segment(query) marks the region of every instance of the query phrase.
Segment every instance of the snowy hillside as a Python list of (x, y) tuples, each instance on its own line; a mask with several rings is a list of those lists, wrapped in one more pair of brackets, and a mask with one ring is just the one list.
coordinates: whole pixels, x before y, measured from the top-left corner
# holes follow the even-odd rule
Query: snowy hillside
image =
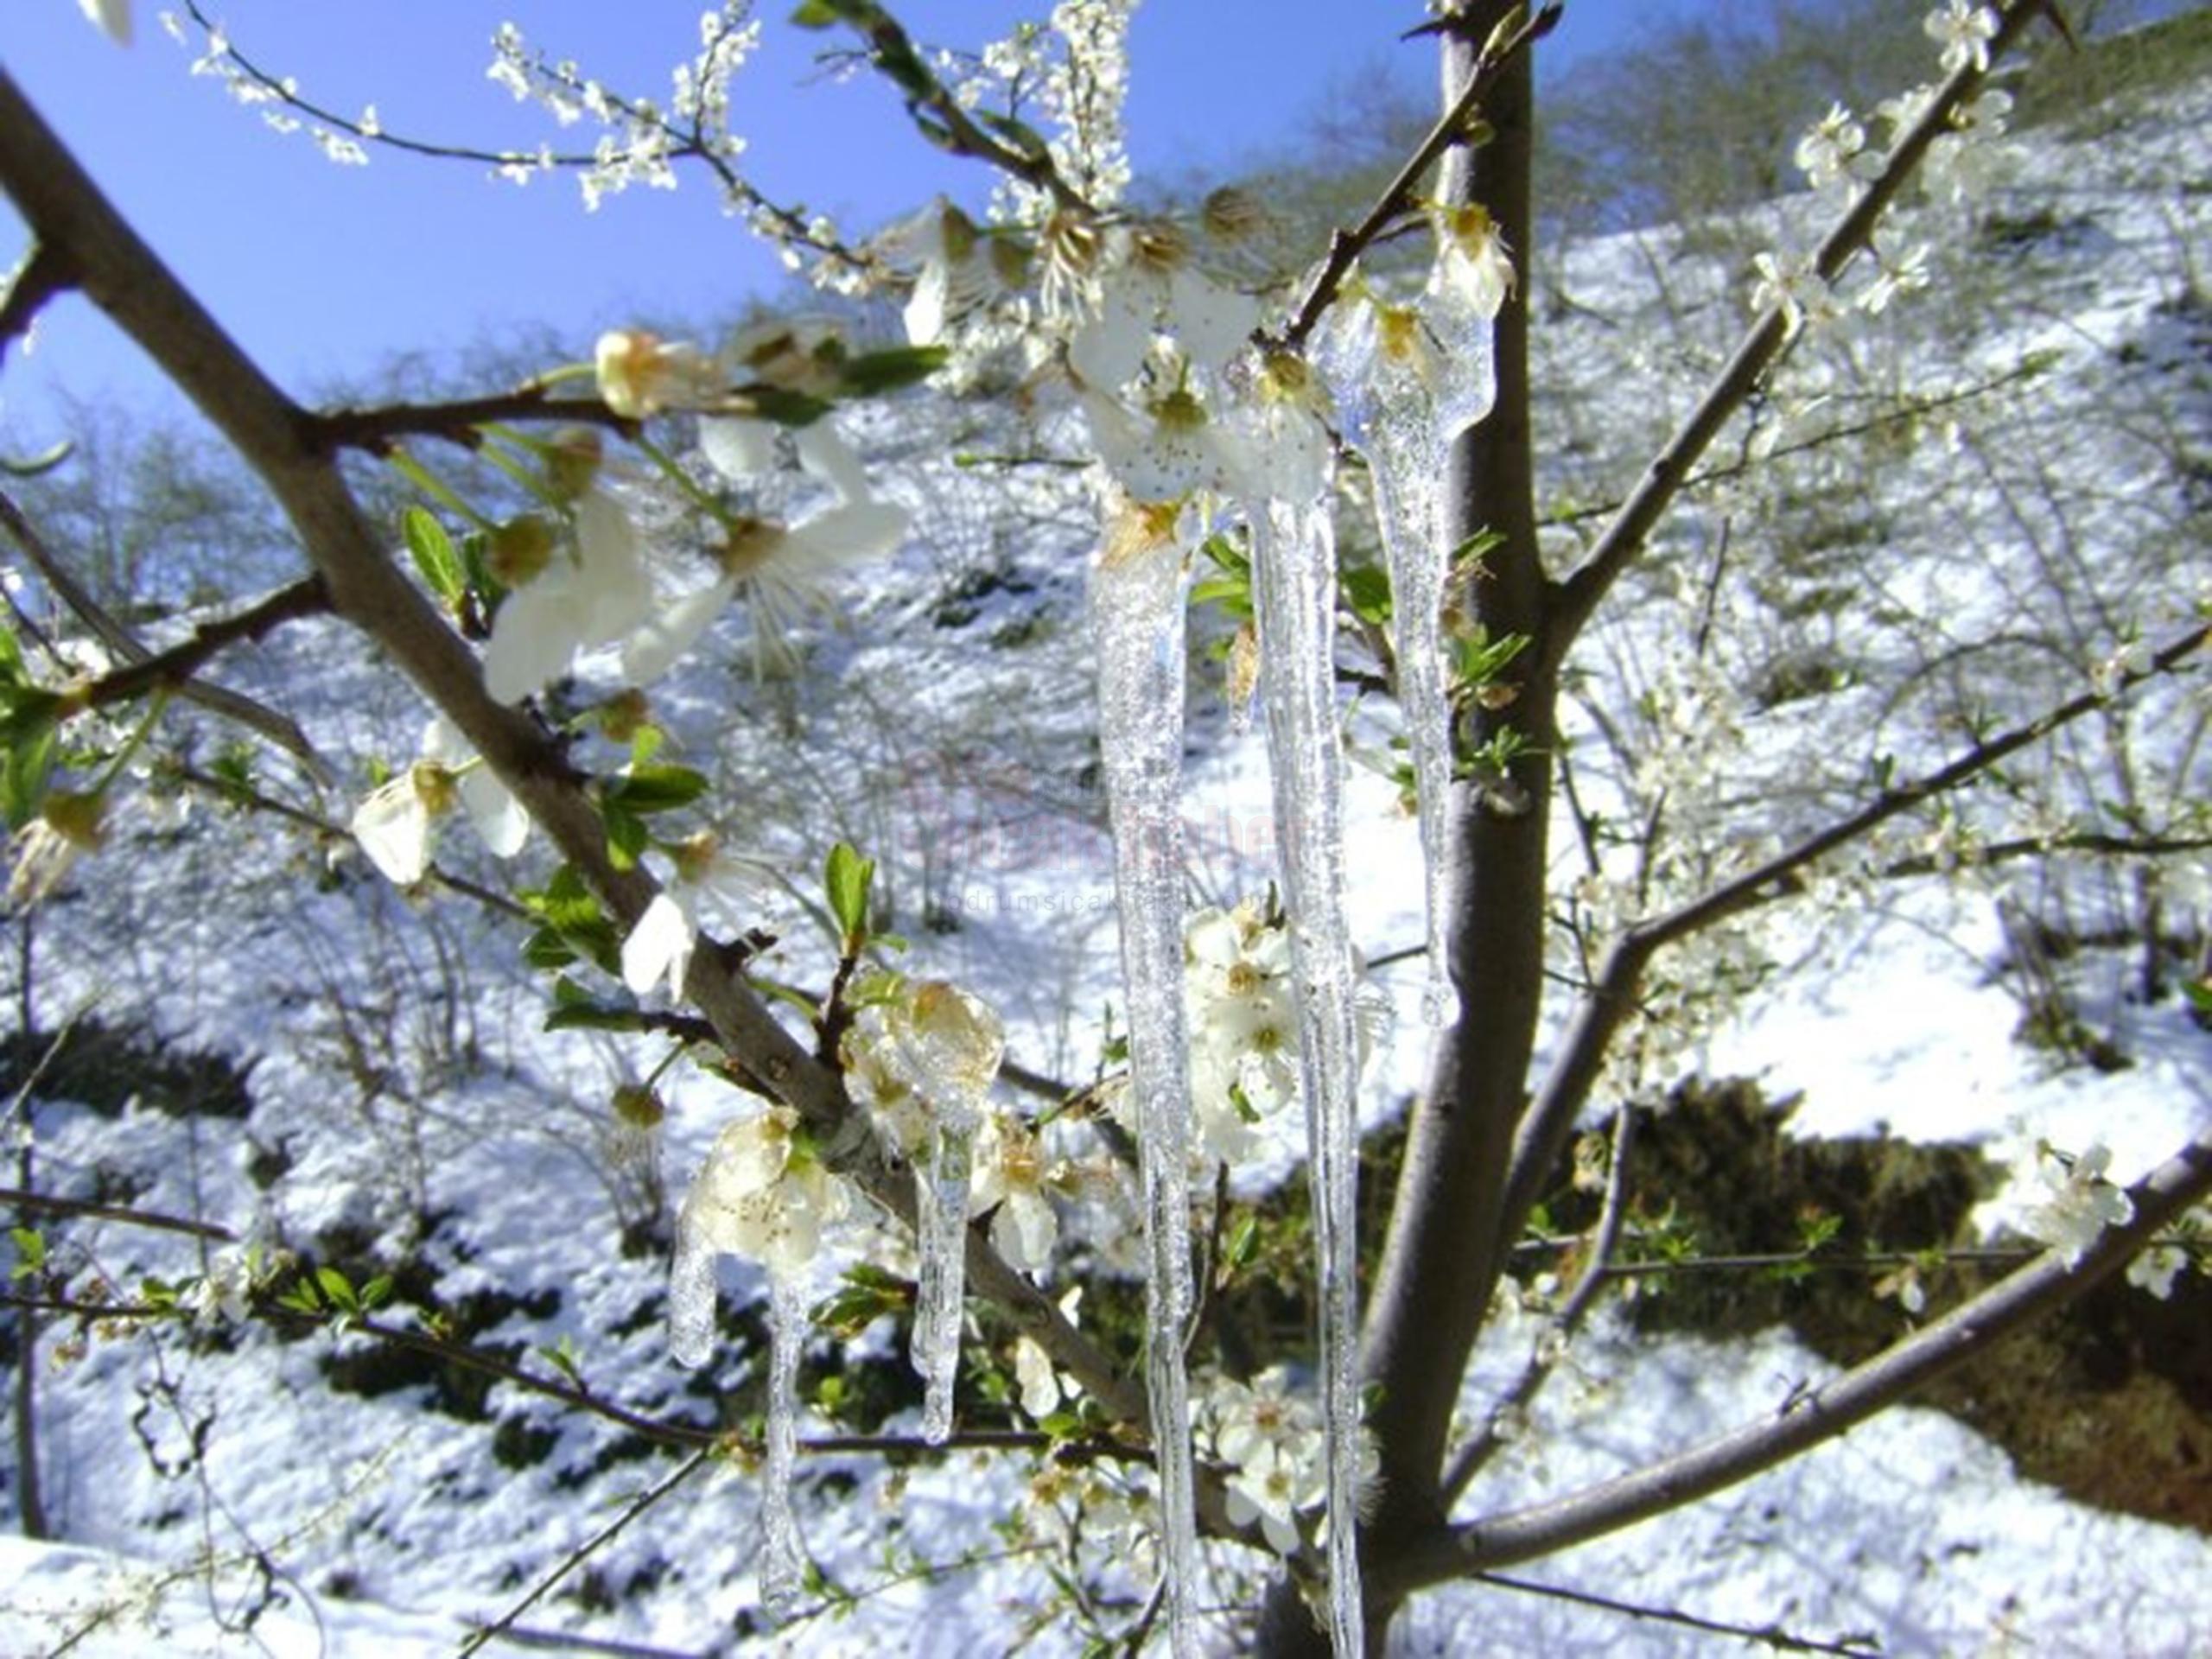
[[(545, 1027), (550, 981), (521, 959), (531, 923), (450, 889), (402, 897), (341, 835), (376, 759), (404, 765), (429, 711), (354, 636), (318, 620), (224, 660), (221, 678), (296, 717), (339, 777), (322, 787), (273, 753), (242, 774), (203, 715), (173, 715), (172, 810), (142, 806), (16, 934), (8, 970), (19, 1185), (194, 1224), (157, 1232), (87, 1212), (39, 1221), (52, 1265), (126, 1303), (229, 1269), (241, 1244), (286, 1249), (389, 1297), (353, 1332), (327, 1320), (157, 1322), (47, 1309), (22, 1370), (20, 1313), (0, 1333), (14, 1393), (33, 1374), (46, 1546), (0, 1539), (0, 1652), (445, 1655), (728, 1430), (755, 1431), (766, 1353), (760, 1274), (725, 1263), (721, 1349), (696, 1374), (667, 1357), (669, 1215), (740, 1092), (683, 1064), (657, 1080), (670, 1109), (658, 1131), (620, 1122), (610, 1103), (670, 1052), (664, 1040)], [(1930, 289), (1793, 362), (1588, 642), (1568, 741), (1582, 821), (1636, 812), (1662, 751), (1704, 780), (1643, 879), (1663, 897), (1815, 823), (1878, 767), (1924, 771), (1971, 733), (2033, 715), (2202, 605), (2212, 414), (2212, 85), (2030, 130), (2006, 177), (1978, 198), (1910, 209), (1895, 235), (1929, 248)], [(1040, 1080), (1092, 1081), (1122, 994), (1082, 586), (1095, 527), (1066, 432), (928, 395), (851, 422), (847, 432), (918, 527), (895, 558), (849, 581), (837, 623), (808, 624), (798, 677), (761, 677), (741, 613), (725, 617), (704, 659), (655, 691), (676, 753), (734, 804), (720, 832), (785, 874), (760, 972), (817, 991), (833, 971), (818, 860), (841, 837), (880, 861), (878, 926), (911, 941), (899, 968), (969, 987), (1004, 1018), (1009, 1058)], [(2028, 889), (1996, 862), (1963, 880), (1887, 880), (1916, 858), (1938, 874), (2015, 836), (2179, 827), (2212, 785), (2201, 682), (2151, 694), (1885, 842), (1781, 919), (1720, 942), (1761, 993), (1753, 1018), (1656, 1023), (1632, 1085), (1656, 1097), (1678, 1075), (1743, 1076), (1802, 1099), (1795, 1133), (2110, 1145), (2122, 1181), (2212, 1121), (2212, 1041), (2167, 984), (2144, 998), (2140, 880), (2086, 855)], [(1933, 1411), (1903, 1410), (1724, 1496), (1505, 1577), (1892, 1654), (2188, 1655), (2212, 1643), (2212, 1539), (2085, 1506), (2016, 1478), (2003, 1452)], [(815, 1578), (802, 1621), (772, 1630), (759, 1613), (755, 1473), (743, 1457), (699, 1466), (514, 1622), (535, 1652), (1081, 1653), (1082, 1635), (1054, 1624), (1058, 1466), (987, 1450), (887, 1454), (866, 1437), (912, 1433), (920, 1399), (892, 1319), (810, 1343), (804, 1382), (821, 1393), (798, 1503)], [(1752, 256), (1804, 233), (1801, 198), (1720, 223), (1628, 233), (1567, 250), (1537, 276), (1544, 486), (1562, 569), (1741, 329)], [(1781, 1331), (1733, 1345), (1643, 1336), (1603, 1323), (1477, 1495), (1511, 1509), (1764, 1414), (1834, 1369)], [(1696, 1655), (1742, 1646), (1713, 1627), (1649, 1622), (1493, 1583), (1417, 1599), (1395, 1652)], [(1229, 906), (1274, 878), (1265, 746), (1230, 717), (1217, 662), (1193, 653), (1190, 887)], [(1368, 957), (1397, 956), (1422, 937), (1419, 846), (1394, 780), (1391, 717), (1367, 704), (1354, 717), (1352, 910)], [(1422, 1075), (1417, 961), (1380, 969), (1400, 1013), (1369, 1074), (1368, 1122), (1391, 1123)], [(1592, 845), (1562, 806), (1558, 888), (1602, 917), (1633, 849)], [(2212, 900), (2204, 861), (2170, 866), (2152, 914), (2202, 949)], [(1541, 1328), (1534, 1312), (1493, 1328), (1465, 1393), (1478, 1419)], [(1064, 1122), (1051, 1144), (1086, 1166), (1095, 1219), (1128, 1212), (1095, 1130)], [(1133, 1525), (1103, 1620), (1134, 1624), (1150, 1590), (1149, 1544)], [(505, 892), (511, 875), (455, 828), (437, 849), (451, 874)], [(1235, 1611), (1266, 1564), (1210, 1546), (1214, 1602)], [(963, 1427), (1026, 1427), (1011, 1401), (963, 1384)], [(1263, 1194), (1294, 1166), (1286, 1126), (1237, 1189)], [(987, 1320), (978, 1344), (1013, 1391), (1012, 1341)], [(423, 1331), (474, 1351), (474, 1367), (405, 1341)], [(20, 1442), (0, 1454), (10, 1513), (23, 1491)], [(1681, 645), (1703, 606), (1715, 645), (1698, 663)], [(1732, 467), (1771, 449), (1773, 487)]]

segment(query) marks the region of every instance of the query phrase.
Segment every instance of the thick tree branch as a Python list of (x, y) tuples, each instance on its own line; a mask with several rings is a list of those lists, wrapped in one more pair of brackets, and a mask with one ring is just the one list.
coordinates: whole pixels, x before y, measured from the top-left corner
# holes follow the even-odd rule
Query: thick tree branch
[(2074, 1266), (2051, 1250), (1897, 1344), (1823, 1386), (1792, 1397), (1779, 1414), (1568, 1497), (1459, 1526), (1423, 1541), (1377, 1569), (1395, 1593), (1554, 1553), (1691, 1503), (1758, 1474), (1835, 1437), (1993, 1347), (2000, 1339), (2080, 1296), (2120, 1268), (2185, 1210), (2212, 1192), (2212, 1135), (2198, 1138), (2130, 1190), (2135, 1219), (2106, 1231)]
[[(1562, 584), (1553, 618), (1566, 638), (1580, 632), (1610, 588), (1636, 556), (1687, 482), (1713, 439), (1745, 404), (1793, 337), (1779, 302), (1756, 320), (1718, 378), (1652, 461), (1585, 563)], [(1860, 192), (1816, 252), (1814, 267), (1823, 282), (1834, 282), (1863, 246), (1937, 138), (1950, 130), (1953, 114), (1981, 88), (1987, 76), (1969, 61), (1944, 83), (1923, 116), (1894, 145), (1880, 174)], [(2049, 0), (1999, 0), (1999, 30), (1988, 46), (1993, 60), (2017, 41)]]

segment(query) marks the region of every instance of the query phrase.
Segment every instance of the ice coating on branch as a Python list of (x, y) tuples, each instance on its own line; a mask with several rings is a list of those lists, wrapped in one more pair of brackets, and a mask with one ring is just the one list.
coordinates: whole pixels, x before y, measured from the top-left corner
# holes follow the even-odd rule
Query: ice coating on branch
[(1105, 543), (1090, 575), (1090, 602), (1097, 666), (1100, 742), (1115, 844), (1117, 898), (1147, 1248), (1147, 1376), (1159, 1486), (1168, 1630), (1178, 1659), (1196, 1650), (1192, 1618), (1197, 1554), (1187, 1382), (1181, 1338), (1192, 1307), (1188, 1173), (1192, 1129), (1185, 1010), (1180, 796), (1185, 654), (1181, 539), (1175, 505), (1126, 504), (1109, 517)]
[(865, 1033), (855, 1032), (870, 1066), (880, 1075), (877, 1086), (900, 1090), (921, 1104), (927, 1116), (927, 1167), (916, 1180), (919, 1287), (912, 1343), (912, 1360), (925, 1382), (922, 1433), (932, 1444), (942, 1443), (950, 1433), (963, 1304), (966, 1226), (975, 1143), (987, 1097), (1004, 1052), (1003, 1029), (995, 1014), (979, 1000), (949, 982), (923, 982), (900, 1000), (866, 1010)]
[(1334, 696), (1335, 547), (1328, 499), (1324, 496), (1249, 502), (1258, 629), (1276, 826), (1290, 922), (1300, 1027), (1300, 1084), (1307, 1116), (1312, 1197), (1319, 1291), (1323, 1424), (1326, 1441), (1330, 1629), (1338, 1656), (1360, 1655), (1364, 1632), (1356, 1538), (1362, 1443), (1357, 1369), (1357, 1310), (1355, 1243), (1358, 1057), (1355, 958), (1346, 916), (1342, 797), (1343, 768)]
[(765, 1455), (762, 1471), (759, 1580), (763, 1609), (772, 1621), (781, 1624), (798, 1611), (803, 1591), (805, 1560), (791, 1500), (797, 1439), (798, 1361), (808, 1323), (804, 1294), (797, 1281), (772, 1276), (769, 1324), (771, 1344)]
[(1456, 1016), (1458, 998), (1449, 976), (1446, 931), (1451, 910), (1448, 814), (1453, 735), (1442, 618), (1453, 549), (1446, 543), (1445, 504), (1450, 446), (1459, 433), (1487, 415), (1495, 392), (1491, 318), (1446, 288), (1416, 306), (1393, 307), (1368, 294), (1351, 299), (1326, 342), (1324, 366), (1336, 388), (1346, 435), (1369, 461), (1392, 594), (1399, 693), (1413, 764), (1425, 869), (1427, 974), (1421, 1004), (1425, 1021), (1440, 1028)]

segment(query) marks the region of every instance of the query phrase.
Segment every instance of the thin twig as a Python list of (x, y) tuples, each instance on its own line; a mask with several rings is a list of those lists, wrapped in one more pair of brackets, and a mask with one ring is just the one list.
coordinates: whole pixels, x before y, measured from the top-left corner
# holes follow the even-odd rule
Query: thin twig
[(3, 361), (9, 346), (29, 333), (40, 312), (49, 301), (75, 286), (75, 276), (65, 257), (47, 243), (35, 240), (0, 285), (0, 361)]
[(320, 577), (310, 575), (274, 592), (242, 612), (199, 625), (189, 638), (167, 649), (147, 655), (86, 683), (79, 694), (86, 706), (97, 707), (134, 701), (162, 690), (189, 696), (194, 677), (211, 659), (235, 644), (258, 641), (285, 623), (328, 613), (327, 594)]
[(1774, 1651), (1847, 1656), (1878, 1654), (1883, 1650), (1872, 1637), (1851, 1634), (1837, 1643), (1796, 1635), (1777, 1624), (1752, 1627), (1717, 1621), (1678, 1610), (1630, 1603), (1589, 1592), (1560, 1586), (1545, 1585), (1487, 1572), (1472, 1575), (1476, 1581), (1513, 1591), (1571, 1603), (1637, 1619), (1664, 1624), (1736, 1638), (1770, 1648)]
[(221, 1243), (235, 1243), (238, 1236), (227, 1229), (207, 1223), (147, 1211), (98, 1204), (13, 1189), (0, 1189), (0, 1203), (48, 1213), (113, 1222), (135, 1227), (184, 1234)]
[(626, 1528), (675, 1490), (715, 1455), (714, 1448), (707, 1446), (693, 1454), (671, 1474), (636, 1499), (615, 1520), (572, 1550), (500, 1618), (480, 1628), (460, 1648), (458, 1659), (467, 1659), (511, 1627), (516, 1619), (557, 1585), (572, 1570), (620, 1535)]

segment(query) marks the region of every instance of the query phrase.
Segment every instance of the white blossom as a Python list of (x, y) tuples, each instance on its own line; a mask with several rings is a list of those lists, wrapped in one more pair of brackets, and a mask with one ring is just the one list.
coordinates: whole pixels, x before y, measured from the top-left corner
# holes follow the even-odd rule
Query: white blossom
[(1494, 320), (1513, 289), (1516, 280), (1510, 251), (1489, 211), (1480, 204), (1432, 205), (1428, 211), (1436, 244), (1436, 258), (1428, 283), (1431, 295), (1449, 296), (1477, 315)]
[(1970, 64), (1978, 72), (1986, 72), (1990, 64), (1988, 46), (1998, 32), (1998, 19), (1987, 6), (1971, 3), (1971, 0), (1947, 0), (1943, 9), (1928, 14), (1923, 21), (1924, 33), (1942, 46), (1941, 65), (1946, 73), (1955, 73)]
[(712, 832), (702, 830), (671, 849), (672, 875), (662, 891), (654, 897), (625, 939), (620, 957), (624, 982), (634, 994), (644, 995), (665, 979), (673, 995), (681, 996), (699, 930), (709, 912), (735, 921), (754, 914), (776, 889), (775, 872), (762, 861), (723, 849)]
[(2071, 1159), (2044, 1144), (2037, 1148), (2037, 1175), (2047, 1191), (2044, 1197), (2022, 1209), (2018, 1223), (2027, 1234), (2057, 1250), (2069, 1268), (2076, 1265), (2107, 1227), (2125, 1224), (2134, 1217), (2133, 1204), (2126, 1192), (2104, 1178), (2111, 1159), (2108, 1147), (2094, 1142)]
[(994, 1244), (1010, 1264), (1025, 1272), (1042, 1273), (1049, 1268), (1058, 1234), (1058, 1221), (1048, 1195), (1057, 1171), (1048, 1160), (1038, 1135), (1008, 1113), (994, 1113), (986, 1117), (976, 1142), (969, 1202), (970, 1214), (976, 1217), (995, 1209), (991, 1231)]
[(2157, 1244), (2134, 1257), (2126, 1269), (2126, 1281), (2163, 1301), (2170, 1299), (2176, 1276), (2190, 1263), (2188, 1252), (2173, 1244)]
[(760, 1262), (772, 1273), (787, 1276), (804, 1268), (817, 1253), (824, 1230), (845, 1213), (848, 1202), (844, 1186), (798, 1139), (797, 1113), (787, 1107), (773, 1106), (724, 1127), (683, 1205), (677, 1221), (680, 1253), (706, 1255), (730, 1254)]
[(456, 728), (441, 716), (433, 718), (424, 730), (422, 757), (371, 794), (355, 811), (350, 826), (358, 842), (385, 877), (402, 887), (421, 882), (429, 868), (433, 823), (458, 804), (489, 849), (502, 859), (518, 855), (527, 839), (530, 818), (515, 798), (474, 752)]
[(1881, 159), (1867, 150), (1865, 127), (1839, 102), (1799, 141), (1793, 160), (1816, 191), (1840, 181), (1847, 183), (1869, 179), (1880, 171)]

